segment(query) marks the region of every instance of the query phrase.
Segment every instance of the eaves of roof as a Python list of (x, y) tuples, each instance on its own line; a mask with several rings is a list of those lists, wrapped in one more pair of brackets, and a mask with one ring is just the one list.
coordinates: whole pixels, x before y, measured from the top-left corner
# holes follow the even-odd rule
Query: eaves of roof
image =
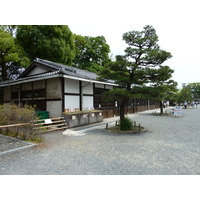
[(98, 76), (95, 73), (91, 72), (81, 69), (69, 66), (62, 64), (57, 63), (50, 61), (42, 59), (37, 58), (35, 61), (35, 62), (46, 66), (52, 68), (56, 70), (61, 70), (64, 74), (76, 77), (88, 79), (96, 80)]
[(34, 81), (47, 79), (52, 78), (63, 76), (59, 74), (59, 71), (54, 71), (56, 72), (50, 72), (38, 75), (31, 76), (17, 79), (15, 80), (8, 80), (0, 83), (0, 87), (11, 86), (11, 85), (15, 85), (28, 82)]
[(43, 74), (35, 75), (27, 77), (21, 78), (14, 80), (5, 81), (1, 83), (0, 82), (0, 87), (11, 86), (11, 85), (15, 85), (28, 82), (43, 80), (52, 78), (61, 77), (62, 77), (75, 80), (84, 81), (94, 83), (104, 84), (108, 85), (117, 86), (119, 85), (111, 82), (104, 82), (87, 78), (88, 77), (74, 76), (74, 74), (66, 73), (65, 73), (61, 70), (57, 70), (57, 71), (45, 73)]
[[(110, 80), (105, 81), (107, 82), (99, 81), (97, 79), (97, 74), (84, 70), (78, 68), (72, 67), (65, 65), (46, 60), (41, 59), (37, 58), (37, 59), (33, 61), (29, 67), (15, 80), (7, 81), (0, 83), (0, 87), (19, 84), (21, 83), (34, 81), (41, 80), (58, 77), (64, 77), (70, 79), (85, 81), (95, 83), (97, 83), (109, 85), (118, 86), (118, 84), (115, 84), (114, 81)], [(51, 72), (49, 72), (41, 74), (29, 76), (26, 76), (29, 71), (33, 68), (35, 64), (39, 64), (44, 66), (45, 67), (49, 68)]]

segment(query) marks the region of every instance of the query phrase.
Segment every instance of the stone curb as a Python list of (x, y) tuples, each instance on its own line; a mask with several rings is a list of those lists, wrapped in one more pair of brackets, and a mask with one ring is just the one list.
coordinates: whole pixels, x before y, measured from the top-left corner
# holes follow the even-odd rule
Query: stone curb
[(19, 151), (30, 148), (34, 146), (36, 146), (36, 144), (32, 144), (28, 146), (25, 146), (18, 148), (7, 151), (2, 152), (1, 151), (0, 156), (3, 155), (10, 153), (11, 153)]
[[(21, 141), (26, 144), (28, 145), (24, 146), (13, 149), (1, 152), (0, 151), (0, 156), (3, 155), (10, 153), (16, 152), (19, 151), (33, 147), (37, 145), (38, 144), (29, 143), (31, 142)], [(10, 136), (2, 135), (2, 134), (0, 135), (6, 138), (10, 138), (12, 137), (8, 137)], [(12, 138), (12, 139), (16, 139), (14, 138)]]

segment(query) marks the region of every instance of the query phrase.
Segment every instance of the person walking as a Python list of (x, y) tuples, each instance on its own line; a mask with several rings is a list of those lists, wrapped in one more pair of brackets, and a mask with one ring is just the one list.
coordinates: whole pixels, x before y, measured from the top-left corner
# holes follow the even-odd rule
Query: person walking
[(187, 101), (185, 101), (184, 104), (185, 109), (187, 109)]

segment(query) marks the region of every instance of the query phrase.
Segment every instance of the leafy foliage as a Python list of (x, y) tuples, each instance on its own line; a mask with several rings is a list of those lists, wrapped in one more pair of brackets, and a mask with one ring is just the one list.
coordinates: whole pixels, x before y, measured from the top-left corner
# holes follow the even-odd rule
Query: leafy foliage
[(22, 139), (35, 141), (36, 139), (38, 142), (38, 139), (41, 140), (41, 137), (37, 135), (37, 131), (33, 129), (34, 123), (30, 123), (33, 122), (35, 120), (39, 119), (38, 118), (33, 107), (26, 105), (24, 107), (20, 107), (14, 104), (3, 104), (5, 105), (0, 105), (0, 125), (22, 124), (25, 123), (25, 125), (23, 126), (10, 127), (6, 128), (1, 128), (0, 130), (2, 134), (8, 135), (14, 137), (18, 137)]
[(19, 71), (21, 67), (27, 67), (30, 62), (28, 58), (25, 56), (24, 55), (25, 53), (22, 47), (20, 47), (10, 33), (3, 31), (5, 30), (0, 29), (0, 65), (2, 72), (1, 78), (3, 81), (9, 78), (13, 78), (12, 74), (16, 76), (21, 72)]
[(187, 87), (190, 88), (192, 97), (195, 101), (195, 99), (200, 99), (200, 83), (190, 83), (190, 85), (189, 83)]
[(94, 72), (97, 72), (110, 61), (109, 56), (110, 48), (108, 44), (107, 44), (104, 36), (90, 37), (88, 36), (74, 35), (75, 39), (76, 53), (76, 55), (73, 61), (73, 65), (76, 67)]
[[(116, 56), (116, 61), (112, 62), (108, 67), (101, 70), (100, 74), (102, 78), (115, 80), (120, 86), (126, 90), (126, 92), (121, 93), (120, 118), (123, 121), (125, 114), (125, 107), (128, 102), (129, 98), (137, 93), (138, 96), (149, 97), (152, 93), (158, 97), (156, 91), (160, 90), (163, 95), (167, 89), (167, 85), (175, 85), (174, 81), (170, 81), (171, 75), (174, 72), (167, 66), (160, 66), (163, 62), (172, 57), (171, 53), (161, 49), (157, 43), (158, 41), (158, 37), (155, 30), (152, 26), (145, 26), (142, 31), (134, 31), (128, 32), (123, 35), (123, 40), (129, 45), (125, 50), (125, 56)], [(151, 88), (145, 85), (150, 83), (152, 84)], [(158, 98), (162, 98), (161, 96)]]
[(124, 119), (120, 121), (120, 130), (131, 130), (133, 125), (133, 122), (128, 118), (124, 118)]
[(159, 68), (155, 69), (150, 69), (152, 70), (147, 69), (148, 73), (147, 73), (150, 78), (151, 82), (150, 81), (151, 87), (148, 87), (147, 91), (148, 90), (149, 92), (147, 93), (151, 99), (159, 100), (160, 102), (160, 113), (163, 114), (163, 106), (162, 101), (165, 100), (174, 100), (174, 94), (177, 94), (174, 92), (177, 92), (177, 82), (174, 81), (169, 78), (171, 78), (174, 71), (175, 70), (170, 69), (170, 67), (166, 66), (160, 66)]
[(4, 31), (9, 33), (13, 36), (17, 35), (16, 34), (17, 28), (19, 26), (15, 25), (0, 25), (0, 29), (4, 30)]
[(198, 100), (200, 97), (200, 83), (190, 83), (192, 84), (185, 85), (179, 92), (178, 97), (178, 101), (179, 103), (183, 103), (185, 101), (190, 102), (194, 100)]
[(29, 123), (29, 122), (37, 119), (37, 114), (36, 116), (35, 110), (33, 107), (26, 105), (24, 107), (20, 107), (14, 104), (3, 104), (5, 105), (0, 105), (0, 125), (16, 124), (23, 123)]
[(37, 57), (49, 60), (60, 63), (67, 64), (71, 65), (73, 59), (75, 55), (75, 47), (73, 37), (73, 35), (68, 26), (60, 25), (21, 25), (19, 26), (18, 27), (16, 37), (20, 44), (25, 50), (27, 54), (28, 57), (32, 60), (33, 60)]

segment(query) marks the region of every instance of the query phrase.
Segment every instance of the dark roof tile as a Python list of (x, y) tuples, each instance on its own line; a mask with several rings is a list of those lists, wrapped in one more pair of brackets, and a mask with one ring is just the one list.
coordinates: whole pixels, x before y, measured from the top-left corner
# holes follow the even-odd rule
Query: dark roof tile
[(62, 64), (57, 63), (50, 61), (42, 59), (37, 58), (36, 61), (38, 63), (46, 65), (53, 68), (61, 71), (65, 74), (71, 76), (79, 78), (89, 79), (92, 80), (96, 80), (98, 76), (95, 73), (84, 70), (77, 68), (69, 66)]

